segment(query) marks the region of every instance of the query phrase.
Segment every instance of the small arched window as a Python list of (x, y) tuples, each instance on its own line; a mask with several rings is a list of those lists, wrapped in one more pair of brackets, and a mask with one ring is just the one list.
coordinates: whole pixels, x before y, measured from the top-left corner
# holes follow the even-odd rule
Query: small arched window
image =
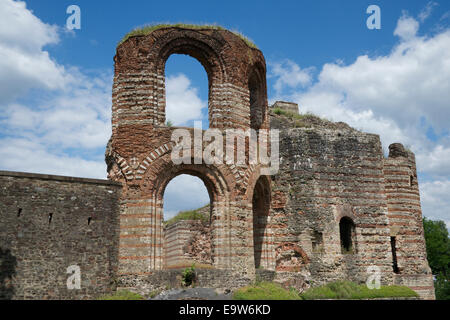
[(352, 219), (348, 217), (342, 217), (339, 224), (340, 234), (341, 252), (344, 254), (354, 253), (355, 251), (355, 225)]

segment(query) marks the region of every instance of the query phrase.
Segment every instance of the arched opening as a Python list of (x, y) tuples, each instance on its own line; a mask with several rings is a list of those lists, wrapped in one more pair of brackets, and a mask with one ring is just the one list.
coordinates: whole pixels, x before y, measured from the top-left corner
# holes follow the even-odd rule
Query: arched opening
[(164, 269), (182, 268), (190, 266), (195, 263), (197, 265), (212, 265), (211, 238), (211, 200), (209, 192), (203, 181), (199, 178), (188, 174), (181, 174), (172, 179), (167, 185), (164, 191), (163, 224), (163, 265)]
[(201, 121), (203, 129), (209, 129), (208, 108), (208, 98), (209, 92), (208, 77), (207, 73), (201, 63), (196, 59), (188, 55), (182, 54), (171, 54), (166, 62), (165, 69), (166, 112), (166, 125), (173, 126), (194, 127), (195, 121)]
[(252, 203), (253, 213), (253, 232), (254, 254), (255, 268), (269, 268), (268, 261), (267, 234), (267, 227), (270, 205), (270, 188), (266, 177), (262, 176), (257, 181), (253, 193)]
[(250, 74), (248, 86), (249, 90), (250, 106), (250, 124), (252, 129), (259, 130), (264, 120), (264, 89), (262, 85), (262, 80), (256, 69)]
[(399, 274), (400, 272), (398, 265), (397, 258), (396, 241), (396, 237), (390, 237), (391, 241), (392, 259), (392, 265), (394, 273)]
[(355, 225), (352, 219), (348, 217), (342, 217), (339, 223), (340, 236), (341, 252), (341, 253), (346, 254), (355, 253), (355, 236), (356, 238), (355, 231)]

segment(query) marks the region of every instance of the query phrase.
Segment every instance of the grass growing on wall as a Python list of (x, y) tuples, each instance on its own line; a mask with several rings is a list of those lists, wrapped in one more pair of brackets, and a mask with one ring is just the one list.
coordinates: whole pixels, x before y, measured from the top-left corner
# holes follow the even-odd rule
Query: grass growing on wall
[(359, 285), (349, 281), (336, 281), (322, 286), (311, 288), (302, 294), (301, 293), (301, 298), (306, 300), (323, 299), (363, 299), (386, 298), (413, 297), (418, 297), (417, 293), (408, 287), (392, 285), (393, 286), (381, 286), (380, 289), (370, 289), (364, 284)]
[(199, 210), (204, 208), (203, 206), (203, 208), (192, 210), (182, 211), (172, 218), (164, 222), (165, 225), (168, 226), (173, 224), (179, 221), (186, 220), (199, 220), (203, 222), (205, 222), (209, 221), (209, 214), (204, 214), (200, 212), (199, 211)]
[[(136, 36), (142, 36), (147, 35), (158, 29), (173, 27), (180, 28), (196, 30), (204, 29), (223, 30), (228, 30), (218, 25), (213, 25), (203, 24), (205, 25), (197, 24), (190, 24), (180, 23), (172, 24), (169, 23), (165, 24), (151, 24), (136, 28), (125, 35), (119, 43), (118, 46), (124, 42), (131, 37)], [(257, 48), (253, 41), (252, 41), (247, 37), (241, 33), (237, 31), (233, 31), (229, 30), (231, 32), (240, 37), (249, 47), (253, 48)]]
[(280, 285), (272, 282), (261, 282), (256, 284), (243, 287), (235, 291), (233, 295), (233, 300), (297, 300), (301, 299), (297, 292), (294, 290), (288, 290), (284, 288)]

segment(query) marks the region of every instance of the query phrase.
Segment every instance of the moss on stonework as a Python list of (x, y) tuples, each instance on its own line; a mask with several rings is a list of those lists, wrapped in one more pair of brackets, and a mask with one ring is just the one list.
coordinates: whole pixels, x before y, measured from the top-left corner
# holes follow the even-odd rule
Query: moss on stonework
[(205, 222), (209, 221), (209, 214), (202, 213), (200, 210), (205, 208), (209, 206), (210, 205), (207, 205), (203, 207), (198, 209), (193, 210), (181, 211), (175, 216), (172, 218), (166, 221), (163, 222), (166, 227), (174, 224), (179, 221), (186, 220), (199, 220), (203, 222)]
[[(220, 30), (227, 30), (224, 28), (218, 25), (201, 25), (191, 24), (178, 23), (174, 24), (153, 24), (147, 25), (140, 27), (138, 27), (126, 34), (118, 44), (118, 46), (127, 40), (131, 37), (138, 36), (144, 36), (149, 34), (156, 30), (164, 28), (179, 28), (197, 30), (205, 29)], [(229, 31), (233, 33), (242, 39), (249, 47), (253, 48), (257, 48), (254, 42), (240, 32), (233, 30), (228, 30)]]

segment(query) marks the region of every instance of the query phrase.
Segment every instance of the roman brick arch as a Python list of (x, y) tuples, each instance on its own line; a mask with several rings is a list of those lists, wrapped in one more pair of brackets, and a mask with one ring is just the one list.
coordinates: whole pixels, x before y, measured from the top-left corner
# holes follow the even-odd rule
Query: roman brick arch
[[(153, 197), (158, 200), (156, 203), (158, 211), (163, 212), (164, 201), (164, 193), (167, 186), (171, 180), (180, 175), (186, 174), (197, 177), (202, 180), (208, 192), (210, 201), (210, 218), (211, 250), (211, 263), (217, 268), (229, 268), (230, 264), (229, 255), (230, 249), (230, 243), (228, 226), (227, 222), (229, 217), (226, 209), (226, 205), (229, 201), (230, 190), (228, 185), (218, 168), (194, 165), (177, 165), (167, 164), (166, 170), (161, 171), (154, 184)], [(162, 230), (163, 214), (161, 214), (157, 222)], [(164, 235), (161, 232), (159, 241), (163, 242)], [(163, 252), (160, 256), (164, 257)], [(186, 188), (190, 188), (187, 184)]]
[[(198, 33), (194, 33), (180, 37), (177, 32), (170, 34), (174, 39), (165, 44), (159, 53), (157, 68), (157, 74), (161, 76), (165, 84), (165, 66), (168, 59), (172, 54), (183, 54), (188, 55), (196, 59), (204, 68), (208, 77), (208, 109), (209, 121), (212, 127), (217, 126), (217, 121), (214, 119), (220, 119), (221, 115), (220, 94), (221, 96), (220, 84), (226, 82), (226, 75), (223, 61), (209, 44), (200, 37)], [(158, 94), (158, 115), (160, 116), (159, 123), (164, 124), (165, 120), (166, 95), (165, 86), (160, 89), (162, 94)], [(158, 40), (166, 42), (168, 39), (160, 39)], [(216, 43), (215, 46), (220, 45)]]
[[(118, 46), (115, 58), (115, 73), (113, 89), (112, 135), (106, 154), (109, 178), (123, 183), (121, 208), (120, 274), (146, 274), (159, 269), (164, 269), (163, 216), (163, 199), (166, 186), (175, 177), (182, 174), (188, 174), (199, 177), (204, 183), (209, 193), (211, 202), (211, 255), (214, 268), (233, 270), (241, 276), (254, 277), (255, 264), (270, 268), (267, 254), (266, 227), (261, 234), (259, 227), (267, 225), (269, 202), (263, 199), (270, 194), (270, 184), (265, 177), (258, 183), (260, 164), (239, 166), (231, 164), (212, 165), (200, 164), (186, 164), (176, 165), (172, 162), (171, 153), (175, 144), (171, 139), (173, 131), (180, 128), (166, 126), (165, 65), (171, 54), (186, 54), (198, 60), (205, 69), (208, 77), (209, 97), (208, 103), (210, 129), (253, 129), (269, 128), (267, 100), (265, 59), (260, 50), (250, 46), (239, 36), (229, 31), (211, 28), (197, 29), (174, 27), (164, 27), (153, 31), (146, 35), (132, 36)], [(253, 202), (256, 208), (256, 239), (253, 238), (254, 221)], [(254, 187), (256, 191), (257, 200), (252, 201)], [(259, 249), (255, 251), (252, 246), (255, 241)], [(194, 130), (189, 128), (192, 138)]]
[[(165, 65), (168, 58), (173, 54), (186, 54), (198, 60), (204, 67), (208, 77), (209, 89), (209, 120), (211, 128), (249, 128), (252, 120), (257, 127), (268, 127), (267, 112), (267, 96), (265, 80), (266, 67), (264, 57), (258, 49), (250, 47), (238, 36), (226, 30), (202, 29), (195, 30), (175, 27), (156, 29), (149, 35), (131, 37), (118, 47), (115, 59), (115, 79), (113, 91), (113, 131), (121, 125), (134, 124), (138, 118), (145, 117), (139, 120), (141, 124), (150, 124), (154, 126), (165, 126)], [(258, 108), (250, 108), (250, 100), (257, 101)]]
[(260, 176), (257, 180), (253, 188), (251, 199), (252, 199), (252, 215), (254, 260), (255, 268), (273, 269), (274, 253), (271, 238), (271, 232), (269, 226), (270, 207), (271, 197), (270, 179), (266, 176)]
[(263, 128), (264, 121), (267, 114), (267, 105), (268, 107), (266, 91), (267, 92), (265, 73), (265, 67), (258, 63), (251, 66), (249, 70), (248, 86), (250, 103), (250, 125), (252, 129), (258, 130)]

